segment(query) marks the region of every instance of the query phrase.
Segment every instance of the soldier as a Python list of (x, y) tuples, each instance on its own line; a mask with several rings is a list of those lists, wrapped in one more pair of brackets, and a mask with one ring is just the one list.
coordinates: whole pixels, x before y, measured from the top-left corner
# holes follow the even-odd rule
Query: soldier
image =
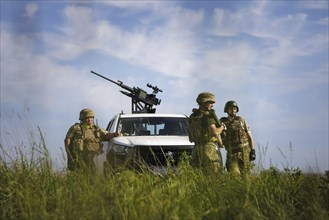
[(95, 171), (95, 165), (93, 159), (95, 155), (102, 152), (102, 141), (106, 140), (110, 140), (111, 138), (116, 137), (120, 135), (120, 133), (111, 133), (95, 125), (94, 124), (94, 112), (90, 109), (84, 109), (80, 111), (80, 115), (79, 117), (80, 123), (77, 123), (71, 126), (68, 131), (64, 142), (67, 155), (68, 164), (68, 168), (70, 171), (79, 170), (83, 170), (93, 172)]
[(249, 126), (244, 118), (236, 115), (239, 110), (238, 104), (234, 101), (228, 101), (225, 106), (223, 111), (229, 115), (227, 117), (223, 117), (219, 120), (226, 125), (227, 129), (226, 131), (222, 133), (222, 138), (227, 154), (226, 163), (226, 167), (228, 171), (238, 175), (243, 174), (249, 174), (251, 167), (251, 161), (254, 161), (256, 158), (254, 147), (254, 143), (252, 135)]
[(222, 169), (222, 159), (219, 147), (223, 147), (223, 146), (220, 134), (225, 129), (224, 124), (220, 124), (218, 119), (213, 108), (213, 104), (216, 102), (215, 97), (212, 93), (204, 92), (199, 94), (196, 100), (200, 108), (196, 109), (193, 109), (188, 121), (189, 125), (189, 141), (196, 143), (192, 152), (192, 165), (195, 167), (202, 168), (206, 170), (210, 169), (216, 172)]

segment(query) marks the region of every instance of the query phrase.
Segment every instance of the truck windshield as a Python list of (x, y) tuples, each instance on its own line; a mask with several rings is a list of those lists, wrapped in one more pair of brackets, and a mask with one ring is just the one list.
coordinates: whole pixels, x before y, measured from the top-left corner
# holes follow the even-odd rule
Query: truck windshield
[(164, 135), (175, 136), (188, 136), (187, 128), (188, 124), (187, 123), (187, 118), (167, 117), (145, 117), (141, 118), (135, 117), (137, 118), (122, 118), (119, 122), (117, 131), (122, 133), (125, 136), (140, 136), (157, 135), (166, 136)]

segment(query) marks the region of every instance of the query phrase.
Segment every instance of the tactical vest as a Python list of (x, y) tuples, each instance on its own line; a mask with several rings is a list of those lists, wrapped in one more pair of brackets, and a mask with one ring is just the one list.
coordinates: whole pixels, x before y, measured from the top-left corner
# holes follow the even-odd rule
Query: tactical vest
[(95, 152), (100, 150), (102, 148), (102, 144), (100, 128), (96, 126), (93, 126), (93, 128), (87, 128), (78, 123), (74, 125), (75, 129), (73, 140), (73, 146), (75, 149), (79, 149), (81, 151), (91, 151)]
[(198, 109), (193, 109), (193, 113), (189, 116), (188, 122), (189, 138), (190, 142), (194, 142), (195, 144), (202, 145), (207, 143), (212, 140), (210, 136), (209, 129), (211, 119), (212, 120), (211, 116), (208, 111), (202, 111)]
[(231, 147), (240, 147), (240, 148), (249, 143), (248, 138), (245, 121), (242, 117), (237, 116), (230, 120), (228, 117), (223, 117), (219, 120), (222, 122), (226, 125), (227, 129), (222, 136), (223, 141), (226, 148)]

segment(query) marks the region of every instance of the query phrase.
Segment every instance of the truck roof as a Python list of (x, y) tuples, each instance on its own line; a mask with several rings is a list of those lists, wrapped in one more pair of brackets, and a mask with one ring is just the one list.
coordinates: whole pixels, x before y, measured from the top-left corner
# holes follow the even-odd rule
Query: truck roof
[(129, 113), (129, 114), (122, 113), (120, 114), (119, 114), (121, 118), (134, 118), (139, 117), (137, 118), (144, 117), (173, 117), (182, 118), (186, 118), (187, 116), (183, 114), (164, 113), (139, 113), (133, 114)]

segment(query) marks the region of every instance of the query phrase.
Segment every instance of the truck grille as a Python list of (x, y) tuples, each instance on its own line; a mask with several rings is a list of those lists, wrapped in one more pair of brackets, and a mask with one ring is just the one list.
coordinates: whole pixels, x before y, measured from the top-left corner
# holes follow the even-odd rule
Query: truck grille
[(188, 156), (192, 153), (193, 146), (174, 146), (176, 147), (170, 146), (136, 146), (135, 149), (135, 159), (139, 162), (140, 162), (144, 163), (148, 165), (161, 166), (167, 166), (168, 164), (176, 166), (181, 158), (182, 155), (185, 154)]

